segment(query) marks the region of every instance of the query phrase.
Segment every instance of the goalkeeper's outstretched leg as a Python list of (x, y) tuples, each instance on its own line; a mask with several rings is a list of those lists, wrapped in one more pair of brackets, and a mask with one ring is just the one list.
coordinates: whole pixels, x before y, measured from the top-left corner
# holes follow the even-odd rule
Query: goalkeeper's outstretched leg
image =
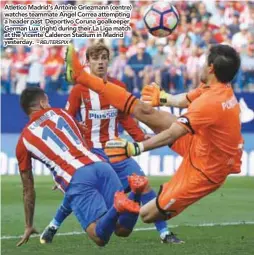
[(75, 82), (82, 85), (87, 87), (99, 94), (104, 96), (110, 104), (126, 114), (132, 114), (140, 121), (144, 123), (152, 129), (156, 134), (170, 127), (172, 123), (176, 121), (176, 116), (164, 111), (159, 111), (155, 110), (152, 106), (143, 102), (136, 98), (130, 93), (124, 89), (112, 83), (104, 81), (100, 78), (92, 75), (84, 71), (82, 66), (79, 61), (77, 54), (74, 49), (73, 45), (69, 45), (67, 49), (66, 58), (66, 80), (71, 83)]

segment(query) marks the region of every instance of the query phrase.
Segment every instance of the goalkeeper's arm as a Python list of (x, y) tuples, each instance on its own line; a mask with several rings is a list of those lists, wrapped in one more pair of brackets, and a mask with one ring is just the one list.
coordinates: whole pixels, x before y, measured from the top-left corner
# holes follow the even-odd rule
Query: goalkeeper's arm
[(111, 162), (115, 163), (125, 159), (128, 157), (140, 155), (142, 152), (147, 151), (167, 145), (171, 145), (179, 138), (184, 135), (188, 133), (188, 130), (181, 125), (177, 124), (178, 123), (173, 123), (170, 128), (167, 129), (149, 139), (142, 142), (137, 143), (137, 142), (132, 143), (122, 139), (112, 140), (106, 143), (105, 151)]
[(181, 108), (185, 108), (188, 107), (189, 103), (190, 103), (188, 99), (187, 98), (187, 93), (184, 93), (176, 95), (169, 94), (164, 91), (161, 91), (160, 94), (160, 105), (163, 106), (169, 106)]
[(184, 93), (176, 95), (169, 94), (164, 91), (165, 90), (160, 90), (160, 87), (154, 83), (151, 85), (145, 85), (142, 91), (142, 101), (143, 101), (152, 105), (153, 106), (171, 106), (181, 108), (185, 108), (189, 106), (190, 101), (188, 100), (187, 93)]
[(188, 133), (188, 130), (181, 125), (180, 125), (177, 123), (173, 123), (169, 129), (167, 129), (156, 135), (147, 140), (143, 141), (143, 142), (138, 144), (141, 152), (144, 151), (148, 151), (157, 148), (162, 147), (166, 145), (170, 145), (171, 146), (176, 140), (185, 135)]

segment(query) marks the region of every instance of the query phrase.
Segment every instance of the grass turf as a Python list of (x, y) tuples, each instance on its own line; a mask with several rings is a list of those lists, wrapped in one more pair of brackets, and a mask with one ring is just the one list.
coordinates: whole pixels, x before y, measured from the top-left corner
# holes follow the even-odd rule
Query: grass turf
[[(223, 226), (203, 227), (187, 227), (186, 225), (195, 225), (207, 223), (224, 223), (250, 221), (254, 222), (254, 177), (230, 177), (222, 188), (190, 207), (180, 215), (169, 222), (169, 225), (180, 225), (172, 230), (187, 242), (183, 245), (164, 245), (160, 244), (158, 234), (155, 230), (150, 230), (134, 232), (129, 238), (118, 238), (113, 236), (108, 246), (104, 248), (97, 248), (85, 235), (59, 236), (55, 237), (53, 244), (49, 245), (40, 245), (38, 237), (31, 238), (27, 244), (21, 247), (14, 247), (19, 238), (5, 239), (1, 239), (2, 249), (2, 254), (8, 255), (23, 254), (52, 254), (56, 255), (69, 254), (122, 254), (165, 254), (169, 253), (178, 255), (183, 254), (198, 254), (202, 255), (211, 254), (253, 254), (254, 250), (254, 225)], [(19, 176), (2, 176), (2, 220), (1, 218), (2, 227), (1, 236), (13, 236), (22, 235), (24, 228), (24, 219), (21, 182)], [(52, 218), (62, 198), (62, 194), (57, 191), (50, 191), (53, 184), (50, 177), (36, 177), (35, 181), (37, 197), (36, 201), (35, 224), (38, 230), (42, 231)], [(64, 223), (59, 232), (63, 233), (77, 231), (82, 231), (74, 216), (70, 216)], [(166, 181), (168, 177), (151, 177), (150, 181), (154, 189), (158, 190), (160, 184)], [(153, 227), (153, 225), (144, 224), (140, 221), (136, 224), (136, 228), (142, 228)]]

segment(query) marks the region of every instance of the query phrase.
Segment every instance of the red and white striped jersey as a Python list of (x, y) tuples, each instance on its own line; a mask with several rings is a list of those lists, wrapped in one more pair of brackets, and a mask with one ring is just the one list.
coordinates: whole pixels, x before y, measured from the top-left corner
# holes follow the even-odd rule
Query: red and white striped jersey
[[(87, 128), (85, 133), (84, 133), (87, 143), (90, 148), (104, 148), (106, 142), (119, 136), (117, 126), (119, 122), (123, 127), (132, 137), (136, 141), (143, 141), (145, 135), (130, 115), (126, 115), (119, 111), (108, 103), (106, 99), (102, 96), (80, 84), (76, 84), (71, 91), (66, 105), (66, 109), (70, 115), (75, 118), (79, 118), (85, 124)], [(110, 77), (108, 77), (108, 80), (113, 83), (124, 88), (126, 88), (124, 83), (120, 82), (120, 81)]]
[(65, 110), (57, 108), (49, 108), (35, 113), (32, 117), (30, 121), (23, 130), (19, 139), (16, 149), (16, 155), (18, 162), (20, 171), (32, 170), (32, 158), (39, 160), (43, 163), (50, 169), (55, 181), (61, 190), (65, 191), (72, 178), (73, 175), (77, 169), (95, 162), (102, 161), (99, 157), (88, 150), (87, 146), (84, 141), (78, 125), (76, 122)]

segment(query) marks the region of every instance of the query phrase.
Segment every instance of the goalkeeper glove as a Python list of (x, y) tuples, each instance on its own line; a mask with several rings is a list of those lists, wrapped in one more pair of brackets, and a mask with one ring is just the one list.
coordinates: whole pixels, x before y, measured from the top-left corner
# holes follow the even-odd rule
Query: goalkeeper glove
[(132, 156), (136, 156), (141, 154), (143, 150), (143, 146), (142, 143), (136, 143), (138, 142), (133, 143), (126, 141), (128, 140), (121, 139), (117, 139), (115, 140), (111, 140), (107, 142), (105, 146), (105, 150), (104, 150), (107, 156), (108, 156), (111, 163), (116, 163), (126, 159), (127, 158)]
[(145, 85), (141, 92), (142, 96), (141, 100), (155, 107), (156, 106), (162, 106), (167, 104), (170, 95), (165, 92), (164, 90), (160, 90), (160, 88), (157, 84), (153, 83), (150, 85)]

